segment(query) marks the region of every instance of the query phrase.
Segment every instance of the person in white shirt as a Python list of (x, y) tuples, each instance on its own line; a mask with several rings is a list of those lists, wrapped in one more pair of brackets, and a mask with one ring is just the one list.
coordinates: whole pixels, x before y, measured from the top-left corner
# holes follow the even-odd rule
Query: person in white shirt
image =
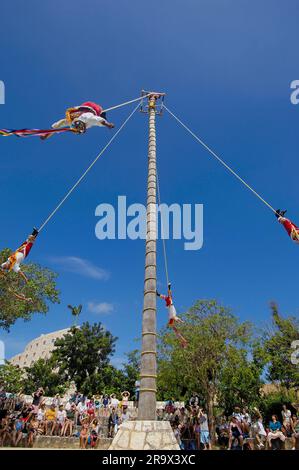
[[(87, 101), (81, 105), (70, 108), (66, 111), (66, 117), (52, 124), (52, 129), (59, 129), (67, 127), (71, 127), (79, 133), (84, 133), (88, 129), (95, 126), (101, 127), (103, 126), (107, 127), (111, 129), (114, 128), (114, 124), (107, 121), (106, 114), (103, 110), (101, 106), (91, 101)], [(52, 133), (46, 133), (40, 137), (43, 140), (45, 140), (54, 134)]]
[(257, 442), (257, 448), (260, 449), (264, 448), (264, 444), (266, 440), (267, 434), (263, 424), (263, 420), (261, 416), (259, 416), (257, 420), (254, 424), (253, 426), (255, 438)]
[(287, 409), (287, 406), (285, 405), (283, 405), (283, 408), (281, 413), (282, 415), (282, 421), (284, 426), (287, 427), (290, 425), (291, 417), (291, 411)]
[(66, 418), (66, 412), (63, 406), (64, 405), (60, 405), (56, 416), (56, 433), (62, 435), (62, 433), (64, 426)]
[(83, 419), (82, 418), (84, 414), (85, 416), (87, 409), (85, 402), (80, 401), (77, 406), (77, 411), (79, 419)]
[(109, 407), (112, 408), (113, 408), (117, 409), (119, 405), (119, 400), (117, 399), (115, 394), (111, 394), (110, 397), (110, 403)]

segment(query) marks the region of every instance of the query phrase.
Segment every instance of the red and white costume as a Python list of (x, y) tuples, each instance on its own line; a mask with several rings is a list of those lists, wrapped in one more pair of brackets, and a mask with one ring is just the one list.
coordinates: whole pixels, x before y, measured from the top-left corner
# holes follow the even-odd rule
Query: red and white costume
[(172, 328), (175, 334), (179, 340), (182, 347), (185, 348), (188, 344), (186, 340), (183, 336), (178, 330), (175, 325), (177, 323), (184, 323), (177, 315), (176, 310), (173, 303), (171, 290), (169, 284), (168, 291), (168, 295), (164, 295), (157, 292), (157, 295), (161, 298), (165, 300), (167, 309), (168, 309), (168, 326)]
[(280, 216), (278, 219), (278, 220), (284, 227), (290, 237), (295, 243), (299, 244), (299, 227), (297, 226), (292, 222), (288, 219), (284, 217)]
[(90, 101), (88, 101), (83, 103), (79, 106), (69, 109), (66, 114), (66, 118), (60, 120), (56, 122), (52, 125), (52, 128), (56, 129), (74, 124), (76, 122), (80, 121), (84, 123), (86, 129), (96, 126), (104, 126), (107, 122), (101, 115), (103, 111), (102, 106)]
[(28, 238), (13, 254), (9, 256), (8, 260), (6, 262), (2, 263), (1, 268), (6, 270), (13, 271), (18, 274), (21, 270), (21, 269), (20, 265), (28, 255), (33, 245), (34, 240), (32, 236), (32, 235), (28, 237)]
[(178, 317), (177, 316), (176, 310), (173, 303), (172, 297), (170, 291), (167, 296), (162, 294), (161, 293), (160, 298), (164, 299), (166, 303), (166, 307), (168, 308), (168, 324), (171, 325), (172, 325), (176, 322), (174, 321), (179, 321)]

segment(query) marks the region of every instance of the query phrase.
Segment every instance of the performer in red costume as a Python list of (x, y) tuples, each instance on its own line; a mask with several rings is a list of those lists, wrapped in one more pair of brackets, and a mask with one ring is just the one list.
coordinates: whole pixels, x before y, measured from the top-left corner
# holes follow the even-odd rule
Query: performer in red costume
[(22, 276), (26, 283), (29, 281), (22, 271), (20, 265), (28, 255), (38, 234), (38, 230), (34, 228), (32, 234), (28, 236), (25, 242), (11, 255), (9, 257), (6, 262), (1, 264), (1, 269), (4, 271), (13, 271), (18, 274)]
[[(61, 119), (53, 124), (51, 128), (56, 129), (63, 128), (69, 126), (75, 129), (80, 133), (84, 133), (88, 128), (96, 126), (102, 127), (103, 126), (110, 128), (114, 128), (114, 124), (107, 121), (105, 113), (100, 105), (91, 101), (87, 101), (78, 106), (67, 109), (65, 118)], [(53, 134), (45, 134), (44, 136), (41, 136), (42, 141), (48, 138)]]
[(276, 210), (276, 217), (278, 218), (278, 222), (282, 224), (290, 237), (295, 243), (299, 244), (299, 227), (289, 220), (288, 218), (284, 217), (287, 211), (286, 210), (282, 211), (280, 209)]
[(166, 304), (166, 306), (168, 309), (168, 326), (173, 329), (174, 332), (178, 338), (180, 342), (181, 346), (185, 348), (188, 344), (187, 341), (177, 329), (175, 325), (177, 323), (184, 323), (177, 315), (176, 310), (173, 303), (171, 288), (171, 284), (169, 282), (168, 287), (168, 294), (166, 295), (161, 294), (157, 292), (157, 296), (165, 300)]

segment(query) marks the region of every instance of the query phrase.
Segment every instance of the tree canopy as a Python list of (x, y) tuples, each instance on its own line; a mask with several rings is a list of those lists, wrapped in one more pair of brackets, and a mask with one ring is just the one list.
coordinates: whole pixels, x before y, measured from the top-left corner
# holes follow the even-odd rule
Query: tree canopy
[(280, 384), (288, 390), (294, 388), (299, 389), (299, 365), (292, 362), (292, 343), (299, 340), (299, 323), (297, 318), (291, 316), (284, 318), (279, 312), (276, 303), (271, 303), (272, 315), (272, 327), (263, 334), (260, 341), (259, 354), (267, 371), (267, 379), (271, 382), (275, 382)]
[[(30, 263), (23, 266), (23, 270), (29, 280), (27, 284), (24, 281), (18, 274), (11, 272), (0, 275), (0, 328), (7, 330), (14, 324), (16, 320), (20, 318), (29, 321), (34, 313), (47, 313), (49, 308), (49, 303), (59, 303), (59, 292), (56, 287), (56, 282), (57, 274), (50, 270), (33, 263)], [(11, 253), (10, 249), (5, 249), (0, 252), (0, 264), (6, 260)], [(12, 292), (24, 294), (26, 298), (31, 298), (33, 302), (18, 300)]]
[[(185, 322), (180, 328), (184, 336), (188, 341), (188, 347), (183, 350), (171, 331), (166, 329), (162, 331), (159, 344), (158, 369), (158, 383), (159, 397), (164, 399), (173, 397), (183, 399), (190, 396), (194, 390), (199, 394), (203, 404), (207, 409), (210, 422), (213, 426), (215, 404), (230, 408), (237, 400), (240, 405), (244, 399), (248, 405), (248, 399), (254, 399), (256, 394), (246, 395), (246, 388), (252, 387), (257, 394), (261, 383), (259, 371), (249, 357), (249, 350), (252, 334), (252, 326), (247, 322), (240, 322), (237, 317), (233, 315), (229, 309), (219, 304), (214, 300), (200, 300), (181, 317)], [(234, 401), (231, 396), (230, 381), (233, 387)]]
[(69, 332), (61, 338), (55, 341), (55, 349), (53, 353), (53, 357), (61, 374), (65, 374), (67, 380), (75, 382), (77, 389), (86, 394), (94, 393), (98, 393), (102, 388), (104, 372), (109, 364), (110, 358), (115, 349), (115, 343), (117, 339), (99, 323), (91, 325), (87, 322), (78, 327), (74, 326), (70, 328)]
[(24, 371), (20, 368), (11, 364), (6, 360), (5, 364), (0, 365), (0, 389), (3, 388), (6, 392), (13, 393), (18, 393), (22, 391), (24, 386)]
[(25, 367), (26, 380), (24, 380), (24, 393), (30, 394), (39, 387), (43, 388), (46, 396), (53, 396), (58, 393), (63, 395), (68, 387), (69, 385), (64, 374), (59, 373), (56, 367), (55, 361), (53, 357), (48, 358), (50, 359), (45, 359), (41, 358), (36, 361), (29, 367)]

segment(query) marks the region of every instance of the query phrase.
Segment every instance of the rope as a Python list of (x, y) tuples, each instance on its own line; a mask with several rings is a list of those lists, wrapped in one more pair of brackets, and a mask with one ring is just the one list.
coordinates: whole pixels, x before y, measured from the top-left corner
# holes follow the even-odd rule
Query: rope
[[(164, 237), (163, 221), (162, 212), (161, 215), (161, 233), (163, 248), (164, 265), (166, 278), (167, 286), (169, 285), (168, 265), (167, 261), (166, 244)], [(160, 191), (159, 180), (158, 171), (156, 167), (157, 192), (158, 194), (158, 198), (159, 208), (161, 205)]]
[(39, 229), (39, 232), (43, 229), (56, 213), (68, 198), (81, 182), (99, 159), (110, 145), (115, 139), (131, 118), (133, 115), (137, 110), (139, 106), (139, 102), (138, 104), (126, 119), (117, 131), (102, 150), (101, 151), (82, 175), (77, 181), (71, 188), (59, 203), (56, 208), (52, 211), (45, 221), (42, 224)]
[(113, 110), (114, 110), (127, 105), (135, 102), (140, 101), (149, 96), (151, 95), (149, 94), (142, 96), (137, 98), (120, 104), (103, 110), (103, 112), (107, 112)]
[(183, 128), (189, 133), (213, 156), (229, 171), (245, 186), (273, 212), (276, 213), (276, 210), (258, 193), (243, 179), (221, 158), (206, 144), (189, 128), (175, 115), (164, 105), (164, 107), (167, 111), (178, 123), (182, 125)]

